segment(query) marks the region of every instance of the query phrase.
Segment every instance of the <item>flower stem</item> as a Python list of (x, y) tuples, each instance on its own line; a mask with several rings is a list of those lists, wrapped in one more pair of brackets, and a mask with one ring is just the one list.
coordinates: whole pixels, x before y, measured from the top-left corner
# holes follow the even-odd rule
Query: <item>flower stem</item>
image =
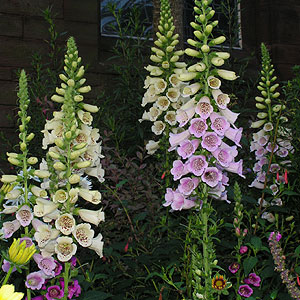
[(65, 265), (64, 276), (63, 274), (64, 282), (64, 298), (62, 299), (67, 300), (68, 298), (68, 292), (69, 276), (69, 272), (71, 264), (68, 262), (66, 262)]
[(5, 277), (3, 282), (2, 285), (5, 285), (7, 283), (10, 276), (12, 272), (14, 265), (12, 264), (10, 264), (10, 267), (7, 273), (6, 277)]

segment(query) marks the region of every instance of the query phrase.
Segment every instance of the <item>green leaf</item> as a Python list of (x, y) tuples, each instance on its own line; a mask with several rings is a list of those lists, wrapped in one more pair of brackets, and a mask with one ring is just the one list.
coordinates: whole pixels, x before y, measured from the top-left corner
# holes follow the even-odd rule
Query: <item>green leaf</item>
[(245, 259), (243, 263), (244, 270), (245, 276), (249, 276), (248, 275), (253, 268), (254, 268), (258, 261), (257, 257), (249, 257)]
[(295, 253), (298, 257), (300, 254), (300, 244), (295, 250)]
[(84, 298), (83, 296), (82, 300), (93, 300), (97, 299), (98, 300), (102, 300), (110, 298), (113, 295), (111, 294), (106, 293), (99, 291), (90, 291), (86, 293), (85, 292)]
[(274, 268), (271, 266), (267, 266), (267, 267), (263, 269), (260, 273), (261, 278), (264, 279), (273, 277), (275, 273)]
[(284, 191), (282, 195), (299, 196), (299, 193), (293, 191), (287, 190), (288, 191)]
[(274, 290), (270, 295), (270, 298), (273, 300), (274, 299), (275, 300), (277, 296), (278, 292), (278, 290)]
[(299, 276), (300, 274), (300, 267), (298, 265), (295, 269), (295, 271)]
[(116, 188), (119, 188), (123, 186), (124, 184), (128, 182), (128, 180), (126, 179), (122, 180), (116, 185)]
[(253, 246), (256, 250), (260, 250), (262, 246), (262, 242), (260, 238), (256, 236), (252, 236), (254, 237), (251, 237), (251, 241), (250, 241)]

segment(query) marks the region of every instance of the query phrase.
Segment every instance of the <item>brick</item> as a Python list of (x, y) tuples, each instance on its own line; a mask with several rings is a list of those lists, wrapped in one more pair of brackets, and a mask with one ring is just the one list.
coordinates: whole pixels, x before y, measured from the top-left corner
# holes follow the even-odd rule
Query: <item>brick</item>
[(46, 7), (50, 5), (51, 1), (49, 0), (4, 0), (0, 1), (0, 12), (22, 15), (41, 16), (43, 11)]
[[(65, 41), (67, 36), (74, 36), (78, 44), (97, 45), (98, 41), (98, 28), (99, 28), (98, 24), (79, 22), (68, 21), (57, 19), (55, 19), (54, 22), (56, 26), (56, 30), (59, 34), (63, 32), (67, 32), (67, 34), (62, 36), (57, 40), (61, 41)], [(24, 37), (28, 39), (49, 39), (49, 35), (48, 28), (49, 26), (43, 18), (38, 18), (26, 17), (24, 23)]]
[(0, 37), (0, 66), (7, 67), (7, 66), (12, 67), (26, 68), (26, 67), (30, 66), (31, 61), (31, 57), (34, 52), (37, 52), (45, 55), (47, 52), (47, 45), (44, 41), (30, 40), (22, 40), (14, 38), (4, 37)]
[(99, 17), (98, 17), (100, 9), (99, 5), (100, 5), (98, 0), (90, 0), (86, 1), (78, 0), (64, 0), (64, 16), (65, 20), (76, 21), (81, 21), (86, 22), (95, 23), (99, 24)]
[(0, 23), (0, 35), (16, 37), (22, 37), (23, 26), (22, 25), (22, 17), (20, 16), (18, 16), (3, 14), (0, 13), (1, 22)]
[(16, 105), (17, 93), (17, 82), (7, 81), (0, 80), (0, 92), (1, 90), (0, 97), (0, 105)]
[(0, 105), (0, 128), (14, 128), (16, 127), (16, 123), (17, 117), (16, 119), (17, 108), (16, 106), (6, 105)]

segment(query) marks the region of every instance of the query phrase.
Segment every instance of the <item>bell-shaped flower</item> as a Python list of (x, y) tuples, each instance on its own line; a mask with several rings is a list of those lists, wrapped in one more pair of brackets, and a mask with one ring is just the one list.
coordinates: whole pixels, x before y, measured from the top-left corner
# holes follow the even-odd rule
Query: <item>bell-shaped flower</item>
[(90, 112), (86, 112), (82, 110), (79, 110), (77, 113), (78, 117), (83, 124), (90, 125), (92, 124), (93, 118)]
[(176, 115), (176, 119), (179, 124), (179, 127), (182, 127), (187, 124), (189, 120), (193, 117), (195, 113), (195, 109), (194, 106), (193, 106), (186, 109), (180, 108), (182, 109), (177, 110)]
[(0, 180), (1, 182), (6, 183), (12, 183), (16, 181), (18, 177), (15, 175), (2, 175), (2, 176)]
[(16, 205), (9, 205), (3, 204), (3, 208), (4, 208), (0, 213), (1, 214), (12, 214), (16, 212), (17, 211), (19, 207)]
[(240, 143), (239, 145), (242, 135), (243, 128), (241, 127), (237, 129), (233, 128), (228, 128), (230, 129), (226, 130), (225, 135), (227, 138), (234, 142), (237, 146), (241, 147)]
[(56, 229), (63, 233), (64, 235), (68, 235), (72, 233), (72, 232), (75, 228), (76, 225), (74, 217), (70, 214), (68, 213), (64, 213), (66, 214), (62, 214), (55, 222), (55, 225)]
[(176, 115), (175, 111), (167, 111), (167, 112), (164, 117), (165, 123), (166, 121), (169, 125), (174, 126), (176, 123)]
[(26, 278), (25, 285), (28, 289), (34, 290), (38, 290), (42, 289), (43, 284), (45, 283), (45, 279), (42, 272), (40, 271), (36, 272), (33, 272), (28, 274)]
[(160, 78), (154, 78), (156, 79), (154, 83), (154, 87), (156, 92), (156, 94), (160, 94), (164, 92), (167, 86), (167, 82), (164, 79)]
[(101, 210), (103, 209), (97, 210), (96, 210), (78, 209), (78, 213), (80, 217), (83, 221), (88, 222), (97, 226), (99, 225), (99, 223), (105, 220), (105, 216), (103, 211)]
[(11, 200), (19, 198), (23, 192), (22, 190), (18, 189), (14, 189), (9, 192), (7, 194), (6, 192), (5, 199), (7, 199)]
[(168, 151), (172, 151), (173, 150), (182, 142), (186, 140), (190, 137), (191, 134), (190, 134), (189, 130), (186, 130), (182, 132), (177, 134), (170, 133), (169, 138), (169, 142), (171, 146)]
[(219, 164), (223, 167), (229, 167), (230, 163), (232, 162), (234, 158), (231, 154), (230, 148), (225, 149), (227, 148), (221, 149), (223, 148), (219, 148), (211, 154), (217, 159)]
[(211, 152), (214, 152), (220, 146), (222, 141), (220, 137), (214, 132), (206, 132), (203, 136), (201, 144), (202, 147), (207, 150)]
[(152, 126), (151, 128), (152, 132), (156, 135), (161, 135), (163, 132), (166, 126), (165, 123), (164, 123), (161, 121), (155, 121)]
[(58, 260), (65, 262), (69, 261), (76, 252), (77, 251), (77, 247), (76, 244), (73, 243), (73, 239), (69, 237), (60, 237), (56, 239), (55, 252), (57, 255)]
[(68, 193), (64, 190), (60, 189), (56, 191), (53, 198), (53, 202), (56, 203), (64, 203), (68, 198)]
[(231, 162), (228, 167), (225, 168), (225, 170), (227, 170), (229, 172), (235, 173), (244, 178), (246, 177), (243, 174), (243, 161), (242, 159), (237, 162)]
[(42, 198), (46, 198), (48, 197), (47, 192), (46, 190), (36, 186), (32, 186), (31, 189), (32, 194), (36, 196), (37, 197)]
[(211, 129), (213, 129), (218, 135), (223, 136), (224, 136), (225, 132), (230, 128), (230, 124), (226, 119), (225, 117), (221, 116), (218, 114), (214, 112), (210, 115), (211, 125)]
[(41, 271), (42, 271), (48, 276), (54, 277), (55, 275), (54, 269), (56, 268), (56, 264), (54, 258), (52, 257), (44, 257), (43, 255), (39, 254), (34, 254), (33, 257), (34, 260), (37, 264)]
[(155, 153), (157, 149), (158, 150), (160, 148), (159, 143), (159, 141), (156, 142), (152, 140), (149, 140), (147, 144), (146, 145), (147, 154), (151, 155)]
[(4, 238), (6, 238), (6, 239), (10, 237), (19, 229), (21, 225), (19, 221), (18, 220), (14, 220), (12, 221), (4, 222), (2, 226), (2, 227), (4, 234)]
[(95, 190), (94, 191), (81, 188), (79, 190), (79, 196), (83, 198), (85, 200), (94, 204), (99, 204), (101, 201), (101, 193), (99, 191)]
[(221, 85), (221, 81), (217, 78), (213, 76), (209, 76), (207, 80), (208, 84), (211, 89), (217, 90), (219, 89)]
[(189, 157), (194, 154), (194, 153), (197, 149), (199, 145), (200, 141), (197, 139), (193, 139), (192, 141), (188, 140), (181, 142), (179, 147), (177, 149), (178, 154), (184, 159), (188, 158)]
[(28, 205), (24, 205), (17, 211), (16, 215), (16, 219), (20, 222), (21, 226), (25, 227), (29, 225), (31, 222), (33, 218), (33, 214), (29, 206)]
[(222, 93), (222, 91), (218, 89), (213, 89), (212, 92), (213, 97), (217, 105), (220, 109), (224, 109), (227, 108), (227, 105), (230, 101), (229, 95)]
[(207, 96), (203, 96), (196, 105), (195, 111), (201, 118), (206, 120), (210, 115), (213, 112), (213, 108), (211, 104), (210, 105), (210, 100)]
[(87, 223), (77, 224), (76, 226), (72, 233), (75, 238), (79, 244), (83, 247), (87, 247), (91, 246), (93, 237), (94, 237), (94, 230), (91, 229), (91, 225)]
[(186, 166), (189, 172), (193, 173), (196, 176), (201, 176), (206, 168), (208, 167), (208, 164), (206, 160), (205, 156), (201, 155), (192, 155), (187, 162)]
[(34, 215), (38, 217), (42, 217), (52, 212), (57, 209), (58, 206), (59, 205), (51, 201), (41, 198), (37, 198), (36, 200), (36, 204), (34, 207)]
[(102, 236), (99, 232), (98, 236), (92, 239), (92, 244), (88, 248), (94, 251), (98, 254), (100, 258), (103, 257), (103, 244), (104, 244), (102, 240)]
[(195, 177), (196, 178), (185, 177), (180, 180), (180, 183), (178, 187), (179, 192), (183, 194), (184, 195), (188, 196), (189, 195), (195, 190), (199, 183), (199, 179)]
[(156, 121), (159, 116), (160, 116), (162, 112), (159, 108), (152, 106), (154, 107), (151, 107), (149, 111), (149, 115), (150, 121), (154, 122), (155, 121)]
[(207, 167), (201, 177), (202, 181), (204, 182), (212, 188), (217, 186), (218, 184), (222, 179), (222, 172), (215, 167)]
[(180, 92), (178, 88), (169, 88), (166, 94), (166, 95), (171, 102), (177, 102), (177, 101), (180, 96)]
[(205, 134), (208, 127), (205, 119), (197, 118), (195, 118), (190, 121), (189, 132), (195, 136), (195, 137), (199, 138), (203, 136)]
[(185, 165), (181, 160), (177, 160), (173, 161), (173, 167), (170, 171), (173, 176), (174, 176), (173, 179), (176, 180), (180, 179), (180, 178), (188, 173), (188, 171)]
[(170, 102), (166, 96), (162, 96), (158, 97), (158, 98), (156, 102), (157, 107), (162, 111), (167, 111), (168, 107), (169, 109), (170, 103)]
[(169, 77), (169, 81), (173, 87), (178, 88), (182, 83), (182, 81), (180, 80), (178, 75), (177, 74), (173, 74)]
[(220, 115), (224, 116), (227, 120), (229, 123), (234, 124), (237, 119), (239, 115), (239, 113), (235, 113), (230, 110), (227, 108), (223, 109), (220, 109)]
[(46, 246), (50, 240), (53, 240), (57, 238), (60, 232), (59, 230), (53, 228), (49, 225), (46, 224), (42, 222), (37, 219), (33, 219), (32, 224), (35, 229), (34, 237), (37, 242), (39, 247), (42, 248)]

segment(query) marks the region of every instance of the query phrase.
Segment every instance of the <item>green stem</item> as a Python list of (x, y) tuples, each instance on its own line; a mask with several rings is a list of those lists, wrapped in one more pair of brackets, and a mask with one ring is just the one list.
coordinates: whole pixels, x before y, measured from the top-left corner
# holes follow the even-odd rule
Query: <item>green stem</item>
[(207, 247), (209, 242), (208, 239), (208, 217), (209, 217), (206, 211), (207, 202), (207, 198), (203, 204), (202, 213), (203, 233), (203, 243), (202, 241), (203, 249), (203, 259), (204, 263), (205, 289), (205, 293), (204, 297), (205, 299), (209, 299), (210, 283), (210, 267), (208, 253), (208, 249)]
[(64, 280), (64, 296), (63, 300), (67, 300), (68, 298), (68, 292), (69, 276), (69, 272), (71, 264), (68, 262), (65, 263), (65, 268), (63, 276)]
[(186, 284), (187, 290), (187, 294), (188, 298), (190, 298), (192, 293), (192, 290), (190, 276), (190, 259), (191, 261), (190, 253), (190, 249), (189, 245), (191, 244), (191, 240), (190, 235), (192, 222), (193, 216), (191, 215), (189, 215), (189, 220), (187, 232), (185, 241), (184, 250), (184, 255), (185, 259), (184, 264), (184, 273)]
[(12, 272), (14, 266), (15, 265), (11, 264), (9, 269), (3, 282), (2, 285), (5, 285), (7, 283), (10, 276)]

